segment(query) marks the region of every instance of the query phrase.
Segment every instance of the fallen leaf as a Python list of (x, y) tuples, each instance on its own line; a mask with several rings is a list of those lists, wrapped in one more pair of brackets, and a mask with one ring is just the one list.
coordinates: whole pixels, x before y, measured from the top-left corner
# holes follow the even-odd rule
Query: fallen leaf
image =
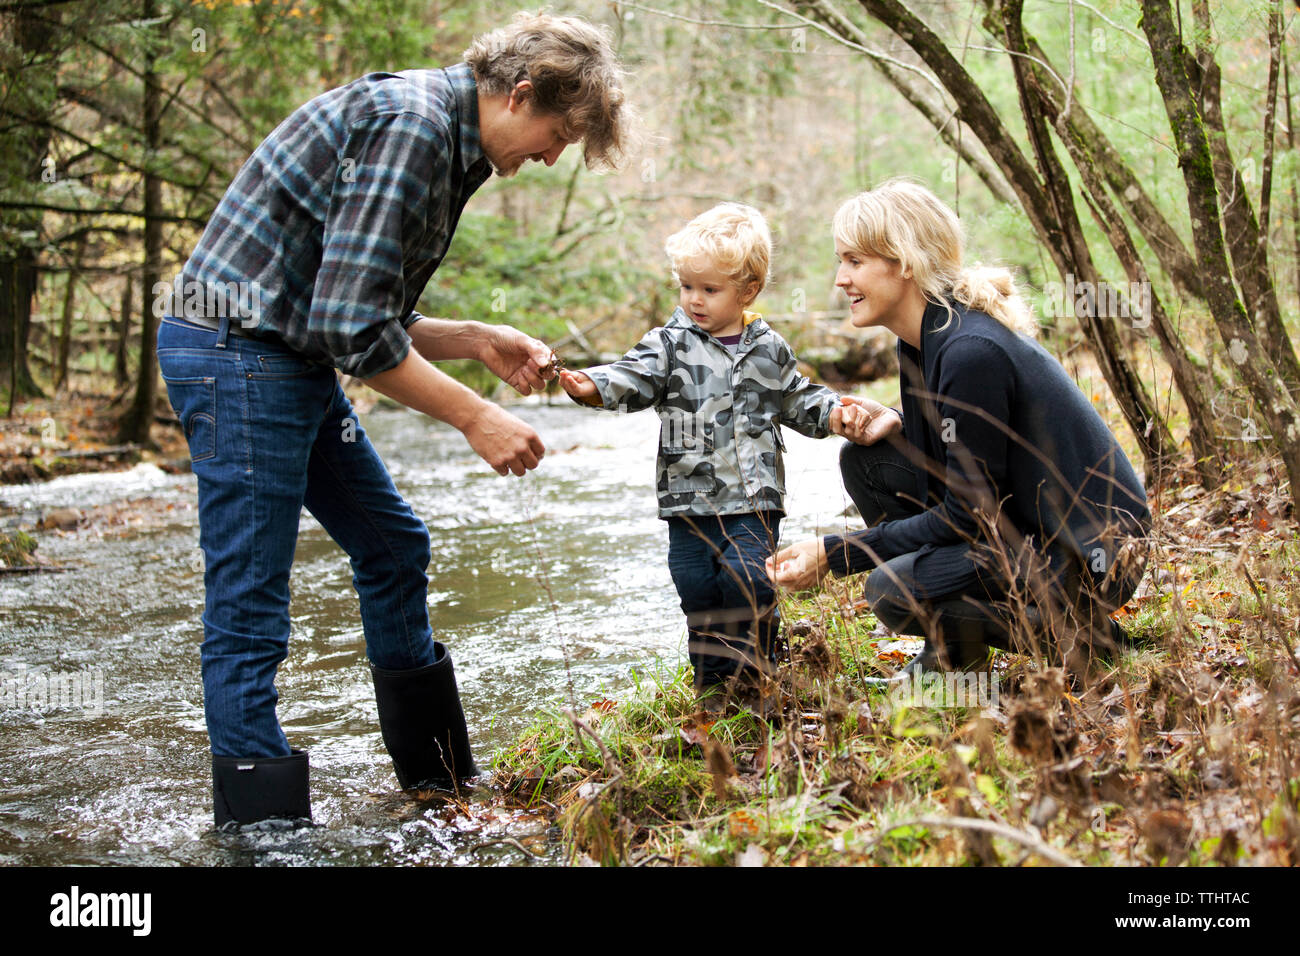
[(766, 855), (761, 846), (757, 844), (750, 844), (744, 851), (737, 854), (736, 859), (736, 866), (741, 867), (760, 867), (764, 866), (766, 859)]
[(742, 809), (732, 812), (728, 817), (728, 830), (731, 836), (737, 838), (753, 837), (759, 834), (760, 829), (758, 820), (747, 810)]

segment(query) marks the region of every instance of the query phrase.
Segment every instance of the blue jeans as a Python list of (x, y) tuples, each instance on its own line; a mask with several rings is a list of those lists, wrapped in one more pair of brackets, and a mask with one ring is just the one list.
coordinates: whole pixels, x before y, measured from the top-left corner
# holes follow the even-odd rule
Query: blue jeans
[(669, 518), (669, 568), (688, 622), (688, 650), (698, 688), (723, 683), (736, 672), (749, 668), (767, 669), (775, 656), (779, 624), (774, 589), (765, 569), (765, 560), (774, 552), (782, 516), (779, 511), (719, 516), (683, 516)]
[(353, 412), (332, 368), (309, 363), (282, 346), (217, 332), (167, 317), (159, 325), (158, 360), (173, 408), (184, 428), (198, 485), (200, 533), (206, 592), (201, 653), (206, 721), (213, 755), (244, 758), (289, 756), (290, 748), (276, 718), (276, 670), (287, 654), (290, 630), (289, 583), (301, 512), (304, 505), (350, 557), (369, 659), (381, 668), (418, 668), (436, 662), (427, 609), (428, 530), (399, 493)]

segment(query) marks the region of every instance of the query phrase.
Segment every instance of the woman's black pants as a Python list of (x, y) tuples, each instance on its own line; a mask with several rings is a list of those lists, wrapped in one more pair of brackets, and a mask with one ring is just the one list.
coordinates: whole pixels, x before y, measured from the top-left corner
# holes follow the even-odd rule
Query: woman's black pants
[[(1045, 631), (1045, 618), (1060, 612), (1097, 636), (1109, 637), (1108, 615), (1127, 601), (1141, 576), (1141, 567), (1111, 581), (1099, 581), (1081, 565), (1046, 575), (1046, 556), (1040, 556), (1035, 580), (1001, 574), (976, 557), (970, 542), (932, 545), (887, 560), (868, 573), (863, 594), (877, 618), (896, 633), (922, 636), (943, 641), (978, 642), (1005, 649), (1012, 647), (1011, 593), (1032, 594), (1036, 600), (1017, 602), (1032, 631)], [(915, 498), (918, 481), (917, 469), (896, 445), (885, 440), (866, 447), (846, 442), (840, 453), (840, 466), (844, 485), (868, 527), (920, 513), (922, 505)], [(1056, 613), (1041, 606), (1045, 596), (1055, 605)], [(1026, 563), (1022, 554), (1015, 566), (1023, 568)]]

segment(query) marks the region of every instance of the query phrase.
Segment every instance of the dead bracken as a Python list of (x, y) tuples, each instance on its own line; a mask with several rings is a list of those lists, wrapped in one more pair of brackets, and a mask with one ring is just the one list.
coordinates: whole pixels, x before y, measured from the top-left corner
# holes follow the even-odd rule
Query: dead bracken
[(996, 655), (993, 667), (1001, 691), (991, 707), (927, 706), (928, 700), (897, 701), (862, 678), (894, 670), (893, 641), (866, 612), (854, 612), (851, 581), (783, 604), (792, 657), (780, 674), (777, 712), (769, 721), (734, 703), (721, 715), (698, 712), (687, 671), (640, 678), (634, 691), (600, 699), (575, 720), (559, 714), (541, 719), (497, 759), (497, 778), (522, 806), (548, 811), (561, 829), (570, 861), (634, 865), (954, 865), (1293, 865), (1300, 861), (1300, 662), (1294, 637), (1300, 624), (1300, 536), (1273, 483), (1245, 474), (1230, 494), (1175, 487), (1156, 491), (1152, 557), (1139, 594), (1118, 615), (1132, 642), (1078, 675), (1046, 652)]

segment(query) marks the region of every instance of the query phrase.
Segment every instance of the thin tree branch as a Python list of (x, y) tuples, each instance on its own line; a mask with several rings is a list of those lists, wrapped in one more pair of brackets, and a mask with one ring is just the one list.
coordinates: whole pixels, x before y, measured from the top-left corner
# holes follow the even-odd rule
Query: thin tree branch
[(160, 214), (147, 217), (143, 211), (127, 209), (61, 207), (50, 204), (19, 202), (0, 200), (0, 208), (22, 210), (43, 211), (73, 215), (118, 215), (144, 219), (150, 218), (160, 222), (183, 223), (201, 226), (206, 225), (206, 219), (165, 214)]
[(1258, 243), (1263, 247), (1268, 241), (1276, 129), (1276, 114), (1281, 38), (1281, 23), (1280, 0), (1278, 0), (1268, 20), (1268, 38), (1270, 53), (1264, 120), (1264, 154), (1261, 177), (1261, 189)]
[[(957, 152), (997, 199), (1014, 206), (1018, 200), (998, 168), (985, 154), (975, 149), (962, 135), (963, 126), (953, 110), (941, 101), (938, 105), (930, 98), (903, 73), (890, 64), (872, 59), (871, 63), (895, 88), (903, 97), (927, 119), (946, 144)], [(826, 0), (802, 0), (823, 22), (839, 42), (849, 39), (856, 50), (865, 47), (865, 35), (860, 28)]]
[(1060, 852), (1032, 834), (990, 821), (977, 818), (955, 817), (922, 816), (894, 823), (881, 829), (878, 836), (867, 843), (865, 850), (882, 843), (886, 833), (906, 827), (918, 826), (962, 829), (989, 833), (1012, 841), (1031, 849), (1045, 859), (1064, 867), (1079, 867), (1083, 865)]
[(837, 34), (823, 25), (768, 0), (756, 0), (762, 5), (796, 19), (803, 24), (812, 27), (840, 44), (863, 54), (876, 63), (886, 63), (896, 68), (915, 73), (928, 83), (942, 96), (945, 91), (935, 77), (913, 65), (894, 58)]

